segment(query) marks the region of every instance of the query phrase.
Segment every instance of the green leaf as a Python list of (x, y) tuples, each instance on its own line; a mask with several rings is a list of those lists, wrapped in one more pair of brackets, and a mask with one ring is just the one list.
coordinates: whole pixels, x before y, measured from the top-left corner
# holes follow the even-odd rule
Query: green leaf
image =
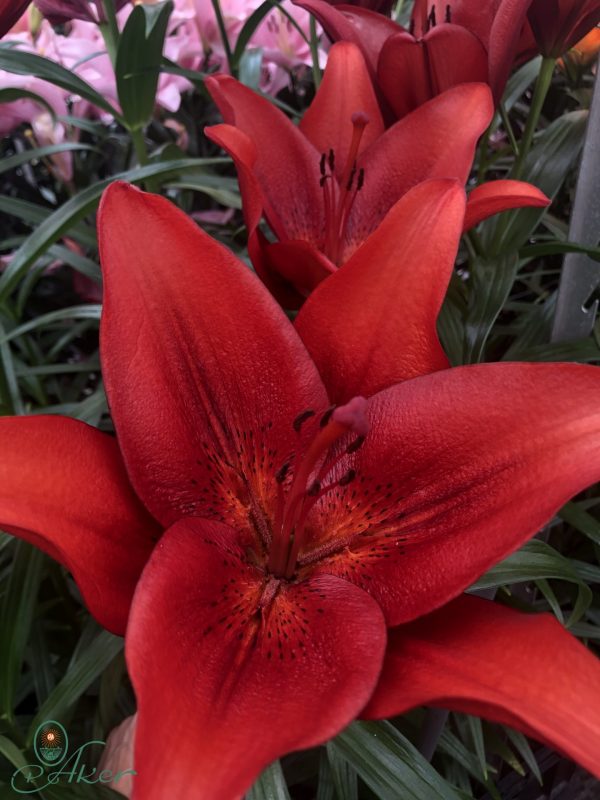
[(11, 156), (3, 158), (0, 162), (0, 174), (7, 172), (29, 162), (62, 153), (76, 151), (89, 151), (100, 152), (98, 149), (86, 144), (66, 142), (61, 144), (49, 145), (24, 151)]
[[(6, 413), (19, 415), (24, 413), (25, 409), (21, 395), (16, 372), (16, 366), (8, 343), (5, 341), (0, 343), (0, 413)], [(5, 330), (4, 326), (0, 321), (0, 337), (5, 336)]]
[(600, 360), (600, 347), (592, 337), (573, 341), (543, 344), (527, 347), (519, 351), (519, 360), (528, 361), (542, 361), (546, 362), (567, 361), (589, 362)]
[(76, 656), (65, 675), (39, 709), (30, 725), (28, 735), (28, 742), (31, 743), (37, 729), (45, 720), (52, 719), (60, 720), (80, 698), (89, 687), (121, 652), (123, 648), (123, 640), (105, 631), (100, 631)]
[(87, 319), (100, 320), (101, 306), (93, 304), (86, 304), (79, 306), (75, 306), (41, 315), (23, 324), (0, 336), (0, 345), (13, 340), (26, 333), (36, 329), (53, 323), (76, 319)]
[[(18, 198), (14, 198), (0, 195), (0, 211), (15, 217), (19, 219), (26, 224), (32, 226), (38, 226), (46, 220), (54, 212), (51, 208)], [(78, 225), (71, 232), (72, 236), (88, 246), (92, 246), (96, 245), (94, 233), (88, 228)]]
[(466, 719), (470, 734), (474, 747), (483, 777), (487, 779), (488, 775), (484, 739), (481, 719), (467, 714)]
[(239, 80), (245, 85), (254, 90), (258, 89), (260, 83), (263, 52), (261, 48), (253, 48), (245, 51), (240, 59), (239, 68)]
[(15, 47), (0, 44), (0, 70), (5, 70), (14, 74), (33, 76), (49, 82), (73, 94), (81, 97), (101, 109), (107, 112), (118, 121), (124, 123), (123, 118), (111, 104), (89, 84), (74, 73), (54, 61), (32, 53), (24, 52)]
[[(548, 197), (554, 198), (567, 177), (578, 161), (583, 145), (588, 117), (588, 111), (574, 111), (563, 115), (553, 122), (539, 137), (526, 159), (521, 179), (530, 183), (542, 190)], [(483, 224), (480, 231), (486, 252), (502, 253), (522, 247), (537, 226), (547, 209), (521, 209), (503, 214)]]
[(558, 513), (559, 517), (570, 525), (571, 525), (590, 539), (600, 546), (600, 522), (587, 511), (576, 503), (571, 502), (564, 505)]
[(350, 765), (346, 759), (342, 757), (331, 742), (326, 745), (326, 751), (330, 766), (333, 783), (338, 800), (358, 800), (358, 786), (356, 770)]
[(56, 112), (46, 100), (38, 94), (24, 89), (8, 87), (0, 89), (0, 104), (9, 103), (19, 100), (25, 99), (29, 99), (43, 107), (50, 115), (55, 122), (56, 120)]
[(4, 736), (0, 736), (0, 755), (7, 759), (16, 769), (21, 769), (27, 765), (27, 760), (19, 748), (11, 740)]
[(246, 796), (246, 800), (291, 800), (280, 763), (276, 761), (265, 770), (251, 789)]
[(572, 253), (579, 253), (584, 254), (595, 261), (600, 262), (600, 247), (587, 246), (583, 244), (578, 244), (574, 242), (562, 241), (551, 241), (527, 246), (521, 249), (520, 253), (520, 257), (524, 259), (531, 259), (549, 255)]
[(472, 279), (470, 285), (469, 305), (465, 322), (463, 364), (478, 363), (484, 359), (485, 346), (490, 332), (508, 297), (514, 282), (518, 267), (518, 255), (513, 252), (493, 260), (476, 259), (472, 264)]
[[(462, 767), (474, 778), (485, 785), (494, 800), (501, 800), (500, 796), (494, 786), (490, 778), (485, 778), (478, 758), (470, 752), (459, 738), (449, 730), (449, 726), (446, 726), (442, 732), (438, 744), (438, 748), (455, 762)], [(487, 774), (490, 770), (486, 762), (485, 769)], [(455, 718), (465, 715), (454, 714)]]
[(543, 782), (540, 770), (535, 757), (525, 736), (520, 732), (508, 727), (503, 726), (505, 733), (512, 744), (528, 767), (541, 786)]
[(66, 264), (87, 277), (100, 284), (102, 280), (100, 268), (96, 262), (65, 246), (56, 244), (49, 248), (48, 252), (51, 257)]
[(24, 655), (37, 603), (39, 585), (41, 580), (45, 556), (40, 551), (23, 541), (19, 541), (16, 546), (16, 553), (13, 563), (7, 588), (0, 609), (0, 711), (11, 718), (13, 713), (13, 704), (22, 667)]
[(577, 598), (567, 625), (571, 625), (580, 619), (592, 602), (592, 593), (589, 587), (581, 578), (570, 561), (545, 542), (535, 539), (524, 545), (521, 549), (493, 567), (472, 586), (469, 591), (476, 591), (504, 586), (514, 583), (552, 579), (562, 580), (576, 585), (578, 590)]
[(336, 800), (334, 787), (330, 764), (326, 753), (323, 749), (320, 756), (317, 793), (315, 800)]
[(459, 800), (460, 795), (449, 783), (445, 781), (402, 734), (388, 722), (356, 722), (333, 740), (332, 745), (356, 770), (359, 775), (380, 800), (441, 800)]
[(508, 81), (503, 100), (506, 111), (510, 112), (513, 107), (526, 91), (535, 81), (539, 73), (542, 58), (539, 56), (526, 63), (515, 72)]
[(464, 319), (467, 313), (466, 290), (465, 284), (457, 274), (453, 273), (437, 322), (438, 333), (444, 349), (452, 365), (457, 366), (462, 364), (464, 349)]
[(165, 40), (169, 19), (174, 5), (170, 1), (153, 5), (137, 5), (130, 14), (120, 37), (115, 68), (119, 101), (128, 127), (133, 130), (143, 128), (153, 115)]
[(0, 278), (0, 303), (6, 298), (26, 272), (47, 249), (51, 245), (71, 230), (74, 225), (94, 210), (104, 189), (115, 180), (121, 180), (137, 183), (153, 177), (173, 177), (180, 173), (203, 167), (212, 162), (211, 159), (183, 159), (178, 161), (148, 165), (123, 172), (98, 182), (82, 191), (44, 218), (42, 222), (17, 251)]

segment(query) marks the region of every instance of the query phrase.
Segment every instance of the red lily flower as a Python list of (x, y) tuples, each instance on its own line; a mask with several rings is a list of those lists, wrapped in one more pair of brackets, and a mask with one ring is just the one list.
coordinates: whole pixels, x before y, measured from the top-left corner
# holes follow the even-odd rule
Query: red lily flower
[(30, 4), (30, 0), (0, 0), (0, 38), (9, 31), (25, 11)]
[[(298, 127), (268, 101), (227, 75), (210, 78), (205, 83), (227, 123), (207, 128), (206, 135), (224, 148), (236, 162), (249, 238), (249, 252), (257, 273), (286, 307), (298, 307), (306, 295), (355, 253), (397, 202), (412, 186), (429, 178), (456, 177), (464, 184), (469, 174), (477, 140), (489, 124), (493, 111), (488, 88), (479, 84), (462, 85), (444, 93), (385, 131), (366, 65), (357, 47), (346, 42), (333, 45), (320, 89)], [(510, 207), (547, 205), (549, 200), (532, 185), (515, 181), (493, 181), (475, 190), (470, 196), (465, 223), (468, 228), (492, 214)], [(258, 228), (263, 213), (278, 241), (270, 243)]]
[[(238, 799), (266, 764), (283, 753), (325, 741), (363, 711), (376, 716), (381, 666), (390, 708), (443, 700), (502, 721), (520, 705), (511, 723), (556, 746), (600, 776), (596, 754), (600, 743), (600, 662), (556, 623), (527, 624), (519, 613), (488, 606), (495, 623), (486, 630), (503, 671), (501, 684), (477, 651), (476, 627), (482, 612), (448, 605), (448, 630), (470, 654), (469, 667), (447, 653), (444, 632), (427, 615), (457, 597), (480, 574), (531, 536), (567, 499), (600, 476), (600, 371), (593, 366), (536, 364), (492, 364), (447, 370), (385, 388), (368, 399), (357, 397), (332, 410), (328, 391), (292, 324), (250, 271), (165, 200), (117, 183), (106, 192), (98, 219), (106, 292), (101, 334), (103, 369), (123, 462), (137, 494), (165, 531), (142, 571), (128, 621), (126, 655), (138, 702), (134, 798)], [(140, 571), (156, 526), (133, 497), (114, 440), (77, 422), (55, 418), (1, 419), (0, 525), (43, 546), (79, 572), (75, 577), (101, 617), (101, 597), (89, 588), (98, 586), (113, 619), (126, 617), (134, 570)], [(456, 182), (444, 180), (417, 187), (422, 215), (437, 216), (443, 240), (428, 236), (421, 249), (428, 279), (443, 250), (459, 240), (464, 212), (464, 193)], [(359, 291), (365, 283), (357, 268), (348, 268), (321, 285), (305, 305), (333, 314), (328, 287)], [(418, 302), (389, 294), (405, 280), (388, 263), (376, 266), (384, 280), (375, 305)], [(561, 691), (549, 705), (542, 669), (560, 671)], [(301, 325), (315, 353), (321, 341), (306, 317)], [(420, 653), (423, 673), (432, 675), (431, 692), (417, 682)], [(344, 366), (326, 379), (342, 394)], [(374, 357), (373, 369), (382, 381), (386, 365)], [(582, 670), (562, 669), (563, 655)], [(127, 573), (114, 575), (128, 553)], [(388, 655), (386, 627), (395, 626)], [(170, 730), (167, 739), (154, 735), (157, 728)], [(115, 556), (109, 564), (103, 554), (113, 546)], [(376, 340), (367, 330), (367, 347)]]
[(350, 5), (331, 5), (323, 0), (294, 0), (317, 18), (333, 41), (345, 40), (356, 44), (361, 48), (376, 84), (396, 118), (400, 118), (433, 97), (451, 87), (466, 82), (487, 82), (497, 103), (501, 97), (515, 57), (520, 33), (530, 0), (493, 0), (483, 3), (478, 0), (456, 0), (450, 3), (433, 0), (416, 0), (409, 31), (380, 13)]
[(337, 5), (344, 4), (372, 10), (385, 15), (389, 15), (394, 4), (392, 0), (327, 0), (332, 5)]
[(528, 12), (528, 21), (542, 56), (557, 58), (563, 55), (597, 25), (600, 21), (600, 0), (533, 0)]
[[(60, 25), (75, 19), (98, 23), (107, 22), (102, 0), (35, 0), (35, 4), (43, 15), (54, 25)], [(130, 0), (115, 0), (115, 7), (117, 12), (127, 4)]]

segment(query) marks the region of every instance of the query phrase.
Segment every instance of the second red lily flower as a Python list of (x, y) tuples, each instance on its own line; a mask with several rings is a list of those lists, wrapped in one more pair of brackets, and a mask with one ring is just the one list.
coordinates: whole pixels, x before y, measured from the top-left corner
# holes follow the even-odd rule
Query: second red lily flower
[[(348, 260), (378, 226), (392, 208), (411, 187), (428, 178), (457, 178), (463, 185), (468, 180), (477, 141), (492, 119), (493, 107), (489, 90), (482, 84), (465, 84), (443, 93), (386, 131), (363, 56), (355, 45), (341, 42), (332, 48), (322, 84), (298, 128), (267, 100), (226, 75), (207, 79), (206, 84), (227, 124), (207, 128), (206, 134), (230, 153), (237, 166), (249, 239), (249, 252), (258, 274), (286, 307), (297, 307), (316, 285)], [(511, 207), (548, 204), (547, 198), (532, 185), (516, 181), (492, 181), (471, 192), (464, 225), (468, 228), (491, 214)], [(263, 213), (278, 242), (269, 242), (258, 227)]]
[(446, 89), (467, 82), (479, 81), (488, 83), (497, 103), (501, 97), (515, 57), (526, 12), (531, 0), (452, 0), (416, 0), (413, 9), (411, 24), (407, 30), (386, 16), (371, 10), (347, 5), (332, 6), (325, 0), (297, 0), (297, 4), (313, 13), (333, 40), (353, 42), (361, 48), (378, 89), (395, 118), (399, 118)]

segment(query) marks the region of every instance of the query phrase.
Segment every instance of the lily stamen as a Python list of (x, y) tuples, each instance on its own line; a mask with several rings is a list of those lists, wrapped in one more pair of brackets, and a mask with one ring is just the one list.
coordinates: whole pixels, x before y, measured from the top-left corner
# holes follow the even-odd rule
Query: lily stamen
[[(338, 264), (342, 255), (345, 232), (349, 216), (356, 194), (364, 184), (364, 170), (357, 166), (360, 144), (366, 127), (370, 118), (363, 112), (355, 112), (351, 117), (353, 132), (345, 165), (339, 180), (335, 176), (335, 153), (330, 149), (328, 154), (322, 153), (320, 161), (320, 185), (324, 193), (324, 215), (325, 219), (324, 252), (334, 263)], [(325, 167), (329, 165), (329, 173)]]
[[(346, 405), (335, 408), (324, 426), (320, 428), (303, 458), (297, 466), (288, 492), (284, 493), (283, 484), (290, 468), (288, 462), (277, 472), (278, 494), (278, 505), (268, 565), (269, 571), (277, 577), (289, 578), (293, 575), (298, 555), (305, 538), (305, 524), (309, 511), (322, 496), (345, 480), (348, 484), (355, 476), (354, 470), (348, 470), (339, 481), (325, 484), (325, 479), (340, 458), (346, 455), (357, 441), (363, 442), (368, 430), (368, 422), (366, 416), (367, 400), (357, 396)], [(349, 433), (356, 433), (356, 438), (335, 460), (325, 463), (325, 458), (333, 445)], [(322, 464), (315, 476), (315, 471), (322, 460)], [(305, 417), (302, 413), (297, 419)]]

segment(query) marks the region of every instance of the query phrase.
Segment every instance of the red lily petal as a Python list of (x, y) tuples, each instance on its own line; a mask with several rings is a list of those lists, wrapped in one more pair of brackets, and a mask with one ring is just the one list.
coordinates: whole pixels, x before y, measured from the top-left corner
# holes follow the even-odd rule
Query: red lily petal
[(188, 514), (230, 520), (253, 535), (248, 519), (259, 513), (253, 502), (266, 511), (277, 494), (275, 472), (304, 442), (305, 433), (293, 430), (294, 417), (305, 410), (325, 407), (328, 401), (317, 371), (285, 315), (250, 270), (164, 198), (146, 194), (126, 184), (116, 182), (105, 192), (99, 215), (99, 237), (105, 281), (105, 299), (101, 330), (103, 367), (113, 417), (130, 477), (143, 501), (166, 526)]
[[(420, 183), (398, 201), (377, 229), (338, 272), (318, 287), (305, 303), (296, 319), (296, 328), (317, 366), (333, 402), (342, 403), (359, 394), (368, 396), (401, 381), (449, 367), (437, 335), (436, 321), (451, 275), (462, 229), (465, 205), (464, 191), (457, 181), (437, 180)], [(400, 254), (397, 243), (402, 242)]]
[(600, 661), (571, 635), (551, 615), (522, 614), (481, 598), (462, 596), (431, 615), (391, 631), (383, 672), (377, 688), (364, 713), (367, 718), (388, 718), (423, 704), (432, 704), (480, 716), (515, 728), (561, 751), (600, 778)]
[(407, 32), (401, 31), (388, 38), (382, 48), (377, 64), (377, 81), (382, 92), (397, 118), (401, 119), (411, 111), (427, 102), (435, 95), (428, 66), (426, 49), (422, 40), (418, 41)]
[(115, 439), (81, 422), (57, 416), (0, 418), (0, 528), (36, 545), (71, 571), (91, 612), (103, 626), (117, 634), (123, 634), (135, 585), (161, 530), (139, 502), (131, 489)]
[(597, 0), (537, 0), (533, 0), (528, 11), (528, 20), (540, 51), (545, 56), (558, 57), (562, 55), (574, 45), (600, 22), (600, 5)]
[[(134, 601), (127, 637), (127, 659), (138, 702), (134, 798), (163, 800), (166, 796), (186, 800), (230, 800), (241, 796), (263, 768), (283, 753), (320, 744), (348, 724), (366, 703), (378, 678), (385, 649), (386, 633), (382, 613), (367, 593), (331, 575), (299, 582), (277, 582), (249, 564), (246, 553), (236, 540), (236, 532), (221, 524), (191, 518), (182, 521), (166, 532), (143, 574)], [(169, 730), (169, 737), (156, 736), (156, 730)]]
[(286, 241), (266, 244), (263, 249), (263, 255), (264, 261), (274, 273), (281, 275), (286, 279), (303, 295), (309, 294), (318, 284), (337, 271), (335, 265), (320, 252), (306, 242), (298, 241)]
[(513, 364), (503, 363), (454, 368), (410, 381), (381, 392), (370, 400), (371, 429), (362, 448), (339, 465), (340, 475), (352, 468), (357, 478), (344, 488), (332, 509), (324, 501), (315, 512), (312, 530), (324, 532), (320, 542), (313, 540), (312, 551), (303, 555), (304, 564), (332, 553), (317, 569), (346, 577), (369, 591), (382, 606), (388, 625), (397, 625), (427, 613), (458, 595), (484, 572), (536, 533), (570, 497), (600, 478), (600, 369), (570, 364)]
[[(426, 36), (424, 40), (426, 47), (433, 88), (438, 93), (461, 83), (487, 81), (488, 73), (488, 59), (486, 49), (478, 38), (468, 30), (458, 25), (444, 24), (432, 29)], [(459, 51), (460, 58), (455, 57)]]
[(325, 30), (328, 36), (334, 41), (342, 40), (352, 42), (360, 48), (365, 58), (368, 67), (373, 77), (376, 73), (378, 57), (383, 44), (388, 37), (402, 30), (401, 26), (382, 14), (366, 8), (342, 4), (331, 5), (325, 0), (293, 0), (294, 4), (304, 8), (316, 17)]
[[(488, 60), (486, 51), (479, 39), (469, 31), (457, 25), (444, 24), (432, 29), (422, 40), (418, 40), (406, 33), (400, 33), (388, 38), (382, 48), (377, 69), (378, 83), (389, 104), (399, 118), (421, 105), (433, 96), (460, 83), (487, 81), (488, 73)], [(456, 57), (457, 52), (461, 52), (461, 58)]]
[(352, 115), (357, 112), (365, 114), (369, 120), (361, 139), (359, 153), (378, 138), (384, 132), (384, 124), (369, 74), (363, 57), (359, 48), (350, 42), (339, 42), (331, 47), (323, 80), (313, 101), (301, 120), (299, 128), (319, 153), (327, 153), (331, 147), (335, 150), (336, 172), (341, 175), (347, 160), (353, 134)]
[(428, 27), (428, 19), (431, 9), (431, 4), (430, 0), (414, 0), (411, 16), (411, 28), (415, 37), (421, 39), (426, 32)]
[(228, 153), (234, 161), (238, 172), (238, 181), (243, 199), (243, 209), (245, 221), (249, 236), (253, 235), (258, 226), (263, 214), (265, 202), (260, 184), (256, 177), (254, 170), (257, 158), (257, 150), (255, 145), (248, 135), (234, 126), (226, 123), (205, 128), (206, 135)]
[[(465, 29), (477, 37), (487, 52), (488, 70), (488, 79), (496, 102), (500, 99), (518, 49), (520, 36), (531, 0), (488, 0), (484, 3), (476, 3), (471, 0), (454, 0), (450, 6), (450, 18), (452, 23)], [(414, 4), (413, 19), (415, 23), (415, 35), (422, 36), (425, 28), (427, 17), (435, 3), (424, 0)], [(544, 11), (550, 19), (553, 13), (546, 5)], [(440, 7), (436, 8), (439, 16)], [(446, 27), (441, 24), (438, 28)]]
[[(521, 34), (531, 0), (496, 0), (497, 8), (493, 20), (488, 41), (483, 40), (488, 50), (489, 80), (496, 104), (500, 101), (510, 73), (513, 67), (517, 54)], [(472, 5), (464, 2), (465, 6)]]
[(351, 210), (348, 223), (348, 249), (353, 250), (378, 226), (389, 210), (411, 187), (430, 178), (456, 178), (464, 185), (470, 172), (477, 141), (490, 122), (493, 112), (492, 98), (488, 87), (482, 84), (463, 84), (444, 92), (405, 117), (385, 132), (363, 155), (359, 163), (365, 174), (364, 185), (358, 194)]
[(0, 0), (0, 37), (4, 36), (12, 27), (26, 10), (31, 0)]
[[(323, 218), (323, 198), (319, 184), (320, 174), (319, 170), (320, 154), (294, 124), (270, 102), (229, 76), (219, 75), (206, 79), (205, 85), (222, 114), (226, 123), (234, 125), (249, 137), (255, 148), (254, 170), (263, 195), (266, 219), (279, 239), (302, 239), (314, 243), (320, 238)], [(237, 147), (232, 151), (228, 151), (247, 163)], [(211, 128), (205, 130), (210, 139)]]
[(534, 186), (525, 182), (510, 180), (495, 180), (483, 184), (477, 187), (469, 193), (464, 224), (464, 231), (469, 230), (480, 222), (495, 214), (512, 208), (529, 207), (544, 207), (549, 205), (551, 201), (546, 195)]
[(208, 137), (231, 155), (238, 173), (238, 181), (243, 201), (243, 212), (247, 229), (249, 254), (254, 268), (269, 290), (274, 295), (284, 308), (299, 308), (303, 298), (270, 266), (266, 251), (268, 244), (258, 227), (266, 205), (263, 193), (254, 171), (257, 155), (256, 147), (247, 135), (232, 125), (222, 124), (205, 128), (205, 132)]

